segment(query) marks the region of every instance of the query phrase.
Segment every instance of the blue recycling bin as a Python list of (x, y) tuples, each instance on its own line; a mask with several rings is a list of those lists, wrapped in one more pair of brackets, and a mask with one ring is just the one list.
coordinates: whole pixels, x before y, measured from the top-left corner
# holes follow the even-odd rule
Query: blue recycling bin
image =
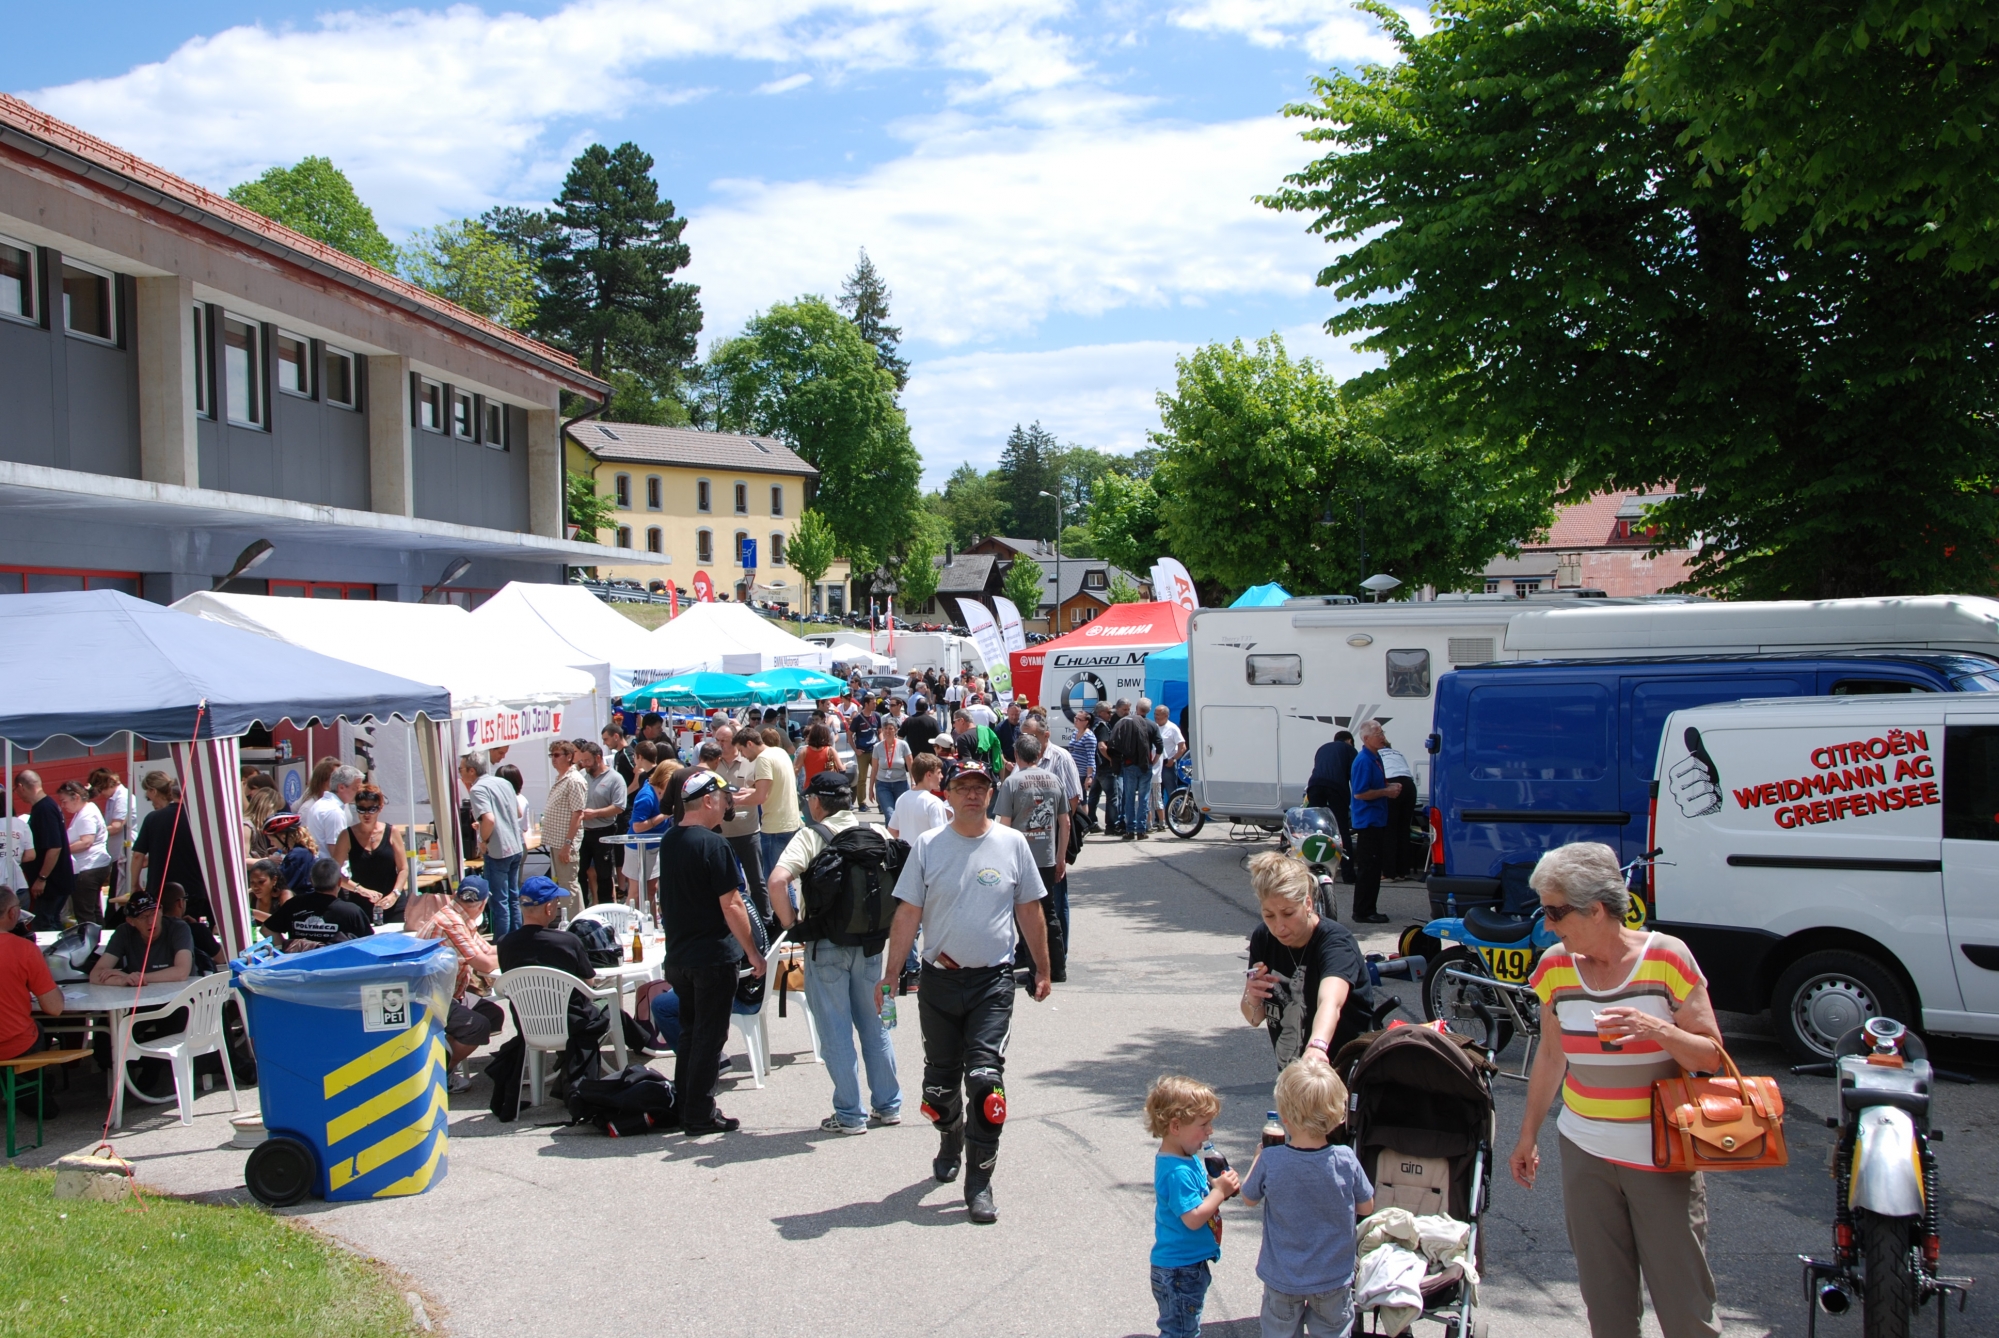
[(245, 1003), (247, 1027), (258, 1061), (260, 1103), (267, 1136), (246, 1162), (246, 1184), (253, 1196), (271, 1206), (290, 1206), (313, 1194), (334, 1202), (421, 1194), (445, 1178), (448, 1141), (448, 1051), (444, 1033), (457, 971), (457, 956), (446, 943), (394, 932), (285, 956), (265, 942), (231, 963), (232, 977)]

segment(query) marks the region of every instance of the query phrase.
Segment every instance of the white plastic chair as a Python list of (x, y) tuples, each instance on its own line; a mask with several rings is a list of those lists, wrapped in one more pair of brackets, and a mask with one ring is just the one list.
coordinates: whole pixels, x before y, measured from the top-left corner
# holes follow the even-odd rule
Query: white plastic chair
[[(503, 972), (495, 983), (496, 991), (512, 1003), (517, 1025), (527, 1050), (524, 1066), (533, 1106), (541, 1103), (545, 1094), (544, 1054), (565, 1052), (569, 1041), (568, 1002), (574, 992), (596, 1003), (615, 999), (615, 994), (592, 989), (587, 983), (567, 973), (549, 967), (525, 966)], [(611, 1018), (610, 1035), (621, 1071), (627, 1062), (621, 1018)]]
[[(112, 1128), (121, 1128), (124, 1098), (128, 1090), (135, 1099), (154, 1105), (176, 1100), (181, 1125), (193, 1124), (195, 1089), (193, 1069), (195, 1059), (210, 1053), (220, 1054), (223, 1076), (231, 1096), (232, 1110), (241, 1110), (226, 1047), (222, 1008), (230, 993), (231, 977), (226, 971), (192, 979), (176, 996), (153, 1009), (135, 1010), (122, 1018), (113, 1042), (119, 1075), (113, 1098)], [(164, 1059), (171, 1064), (175, 1090), (174, 1097), (151, 1097), (132, 1083), (127, 1063), (145, 1057)], [(136, 1041), (132, 1034), (137, 1024), (165, 1020), (181, 1009), (187, 1009), (187, 1021), (181, 1033)]]
[(635, 928), (643, 928), (646, 918), (642, 912), (631, 906), (615, 903), (601, 903), (582, 910), (573, 918), (577, 920), (593, 919), (609, 927), (621, 941), (629, 938)]
[[(731, 1012), (732, 1020), (743, 1039), (750, 1061), (754, 1087), (761, 1089), (770, 1067), (770, 1055), (766, 1017), (771, 1007), (772, 996), (778, 993), (775, 981), (766, 990), (761, 1007), (756, 1012), (746, 1013), (733, 1006)], [(800, 1010), (807, 1022), (815, 1063), (823, 1063), (815, 1021), (801, 991), (789, 991), (798, 997)], [(767, 960), (775, 970), (788, 940), (788, 934), (782, 934), (770, 944)], [(746, 978), (751, 970), (746, 966), (738, 970), (738, 979)]]

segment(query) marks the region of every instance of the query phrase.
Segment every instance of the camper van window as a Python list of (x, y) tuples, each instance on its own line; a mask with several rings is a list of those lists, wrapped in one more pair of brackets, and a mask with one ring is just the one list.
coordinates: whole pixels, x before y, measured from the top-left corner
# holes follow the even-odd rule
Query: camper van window
[(1615, 706), (1610, 691), (1602, 685), (1589, 683), (1552, 683), (1531, 685), (1478, 687), (1470, 693), (1466, 721), (1466, 759), (1472, 780), (1524, 780), (1583, 781), (1600, 779), (1613, 767)]
[(1302, 682), (1302, 656), (1294, 654), (1252, 655), (1246, 656), (1246, 680), (1251, 685), (1281, 686), (1298, 685)]
[(1430, 695), (1430, 652), (1426, 649), (1390, 650), (1386, 652), (1387, 695), (1391, 698), (1424, 698)]
[(1945, 732), (1943, 837), (1950, 839), (1999, 841), (1999, 726), (1951, 726)]

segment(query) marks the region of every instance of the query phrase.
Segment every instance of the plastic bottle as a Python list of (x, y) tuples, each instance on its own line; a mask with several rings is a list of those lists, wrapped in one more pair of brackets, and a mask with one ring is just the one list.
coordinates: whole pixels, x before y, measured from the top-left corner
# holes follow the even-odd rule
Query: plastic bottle
[(884, 1028), (892, 1030), (896, 1027), (898, 1018), (898, 1009), (895, 997), (892, 992), (883, 992), (879, 1015)]
[(1201, 1150), (1201, 1156), (1207, 1176), (1211, 1180), (1217, 1179), (1229, 1169), (1227, 1156), (1219, 1151), (1212, 1139), (1204, 1141)]
[(1268, 1112), (1265, 1124), (1262, 1131), (1261, 1142), (1264, 1147), (1280, 1146), (1286, 1142), (1286, 1132), (1277, 1112), (1273, 1110)]

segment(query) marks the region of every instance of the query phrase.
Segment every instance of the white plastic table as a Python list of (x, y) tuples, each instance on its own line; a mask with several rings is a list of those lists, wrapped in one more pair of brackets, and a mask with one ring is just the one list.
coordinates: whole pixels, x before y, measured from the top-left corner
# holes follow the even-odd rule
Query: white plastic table
[[(64, 1014), (104, 1015), (115, 1039), (118, 1019), (121, 1014), (137, 1010), (156, 1007), (172, 999), (187, 985), (187, 981), (149, 983), (138, 989), (122, 985), (102, 985), (85, 982), (64, 983), (60, 987), (64, 1002)], [(122, 1062), (114, 1062), (107, 1076), (107, 1097), (117, 1109), (117, 1085), (124, 1067)], [(122, 1127), (122, 1118), (114, 1121), (113, 1128)], [(120, 1061), (121, 1057), (114, 1053), (114, 1061)]]
[[(642, 935), (646, 957), (640, 962), (626, 961), (614, 967), (597, 966), (591, 983), (608, 1002), (614, 1000), (619, 1011), (624, 1011), (628, 985), (635, 997), (638, 987), (648, 981), (662, 980), (665, 951), (663, 935)], [(625, 1045), (622, 1020), (614, 1019), (611, 1040), (621, 1068), (629, 1062)]]

